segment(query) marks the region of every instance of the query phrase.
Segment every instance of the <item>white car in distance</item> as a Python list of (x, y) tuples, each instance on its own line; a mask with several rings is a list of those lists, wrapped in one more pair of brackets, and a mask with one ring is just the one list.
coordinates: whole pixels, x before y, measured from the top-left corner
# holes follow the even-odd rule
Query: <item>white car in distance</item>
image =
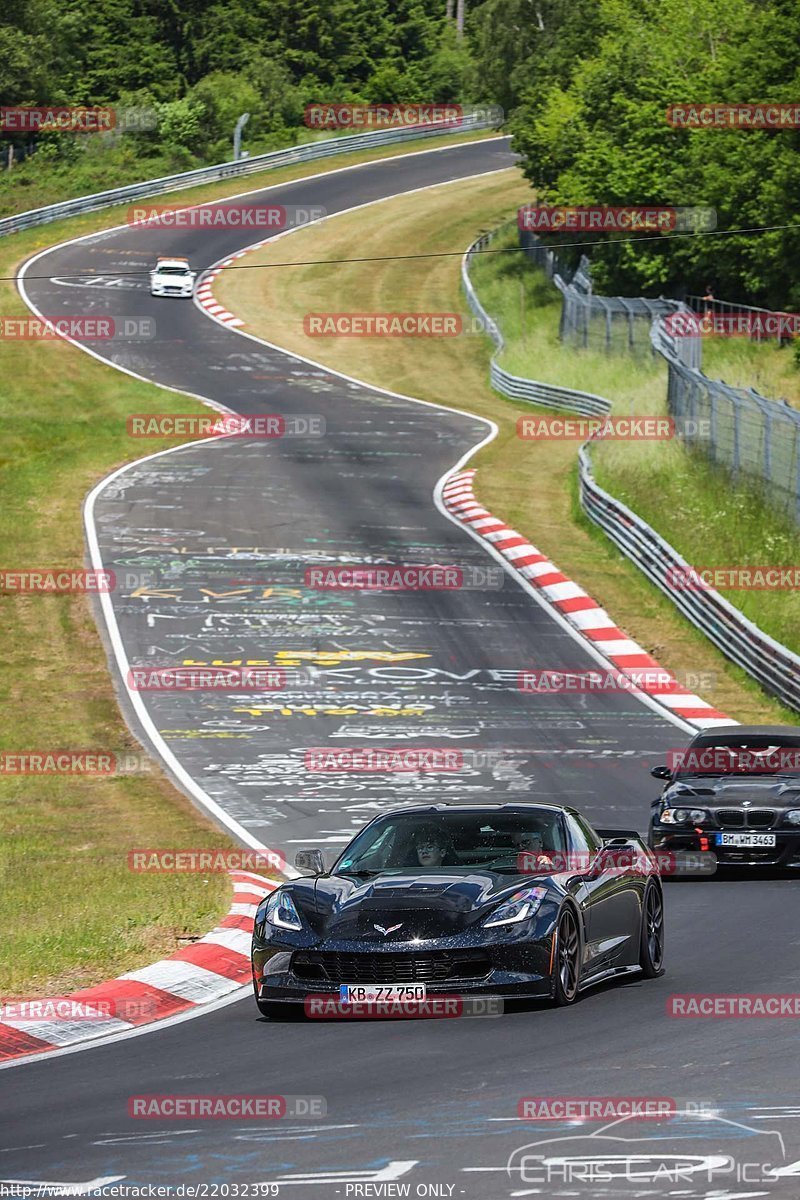
[(196, 273), (190, 269), (188, 259), (180, 257), (159, 257), (154, 268), (150, 274), (150, 295), (158, 297), (170, 297), (190, 298), (193, 294)]

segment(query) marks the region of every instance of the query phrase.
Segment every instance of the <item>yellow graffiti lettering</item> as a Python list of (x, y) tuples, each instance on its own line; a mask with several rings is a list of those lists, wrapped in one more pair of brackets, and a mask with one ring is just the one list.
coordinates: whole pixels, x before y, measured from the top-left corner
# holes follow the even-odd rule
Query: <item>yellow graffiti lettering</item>
[(179, 598), (180, 594), (180, 589), (176, 591), (157, 590), (146, 586), (143, 586), (131, 592), (131, 598), (145, 597), (146, 596), (160, 598)]
[(340, 650), (331, 651), (313, 650), (297, 650), (291, 651), (285, 650), (276, 652), (274, 664), (297, 665), (301, 661), (309, 661), (317, 665), (324, 666), (338, 665), (346, 661), (397, 662), (432, 657), (428, 652), (402, 652)]
[(210, 589), (204, 588), (199, 589), (200, 593), (216, 598), (225, 598), (238, 595), (244, 595), (249, 594), (252, 590), (251, 586), (240, 589), (218, 593)]

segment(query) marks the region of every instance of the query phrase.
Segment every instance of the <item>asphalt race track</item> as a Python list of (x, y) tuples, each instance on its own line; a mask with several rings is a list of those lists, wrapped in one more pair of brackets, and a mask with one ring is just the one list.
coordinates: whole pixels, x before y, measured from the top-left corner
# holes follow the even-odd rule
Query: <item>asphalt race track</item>
[[(654, 786), (647, 769), (686, 740), (686, 729), (632, 696), (524, 695), (515, 685), (521, 666), (584, 671), (596, 663), (562, 626), (435, 505), (436, 483), (490, 433), (483, 421), (373, 391), (220, 326), (191, 303), (151, 299), (143, 275), (158, 253), (182, 254), (204, 269), (256, 239), (233, 230), (169, 232), (125, 227), (56, 249), (35, 260), (24, 281), (29, 300), (41, 313), (156, 317), (151, 341), (93, 343), (95, 354), (149, 379), (194, 393), (241, 413), (324, 418), (325, 436), (220, 440), (192, 445), (123, 470), (96, 494), (94, 519), (102, 562), (126, 582), (111, 599), (122, 651), (131, 665), (264, 661), (288, 671), (281, 692), (141, 693), (143, 710), (122, 701), (132, 726), (180, 781), (182, 771), (252, 839), (287, 853), (310, 843), (334, 849), (373, 813), (401, 802), (546, 798), (574, 804), (598, 824), (644, 828)], [(790, 1020), (674, 1020), (665, 1013), (672, 993), (788, 993), (796, 990), (796, 881), (715, 879), (667, 884), (667, 973), (663, 978), (590, 991), (569, 1011), (521, 1005), (496, 1020), (339, 1022), (261, 1021), (250, 998), (137, 1037), (4, 1070), (0, 1180), (91, 1181), (116, 1178), (126, 1185), (207, 1184), (206, 1196), (224, 1196), (223, 1184), (281, 1184), (252, 1194), (304, 1197), (422, 1195), (487, 1198), (515, 1195), (799, 1196), (791, 1165), (800, 1160), (795, 1028)], [(512, 165), (507, 141), (497, 139), (326, 174), (248, 197), (336, 212), (371, 200)], [(323, 1096), (326, 1108), (292, 1121), (140, 1121), (127, 1117), (129, 1096), (170, 1093)], [(469, 773), (390, 777), (307, 775), (306, 749), (363, 745), (442, 746), (475, 753)], [(303, 585), (307, 568), (382, 557), (398, 562), (456, 564), (475, 582), (470, 589), (393, 593), (313, 591)], [(669, 1097), (685, 1115), (668, 1121), (623, 1123), (597, 1137), (602, 1122), (533, 1124), (516, 1118), (520, 1097)], [(590, 1181), (543, 1179), (535, 1156), (561, 1157), (579, 1150), (606, 1164)], [(638, 1170), (608, 1169), (609, 1156), (637, 1155)], [(157, 454), (159, 442), (141, 441), (141, 455)], [(763, 1179), (768, 1166), (783, 1168), (783, 1177)]]

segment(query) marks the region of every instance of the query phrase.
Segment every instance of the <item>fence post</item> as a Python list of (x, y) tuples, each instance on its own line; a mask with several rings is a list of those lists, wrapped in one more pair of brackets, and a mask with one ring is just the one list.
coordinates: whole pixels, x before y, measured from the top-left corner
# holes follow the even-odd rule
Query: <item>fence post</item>
[(710, 427), (709, 439), (710, 457), (714, 462), (718, 462), (717, 453), (717, 402), (713, 389), (706, 389), (709, 401), (710, 413), (709, 417)]
[(731, 392), (731, 396), (733, 419), (733, 452), (732, 469), (735, 476), (739, 474), (741, 449), (740, 444), (740, 412), (741, 404), (738, 398)]

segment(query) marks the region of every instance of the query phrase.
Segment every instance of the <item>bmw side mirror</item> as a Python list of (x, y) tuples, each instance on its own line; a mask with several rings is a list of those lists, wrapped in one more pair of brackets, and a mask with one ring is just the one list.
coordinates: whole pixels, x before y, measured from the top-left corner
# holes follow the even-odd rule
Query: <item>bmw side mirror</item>
[(304, 849), (296, 851), (295, 860), (295, 865), (298, 869), (308, 871), (316, 875), (325, 873), (325, 865), (322, 851), (318, 849)]
[(650, 774), (655, 778), (666, 781), (671, 779), (672, 775), (670, 769), (664, 765), (658, 765), (650, 769)]

